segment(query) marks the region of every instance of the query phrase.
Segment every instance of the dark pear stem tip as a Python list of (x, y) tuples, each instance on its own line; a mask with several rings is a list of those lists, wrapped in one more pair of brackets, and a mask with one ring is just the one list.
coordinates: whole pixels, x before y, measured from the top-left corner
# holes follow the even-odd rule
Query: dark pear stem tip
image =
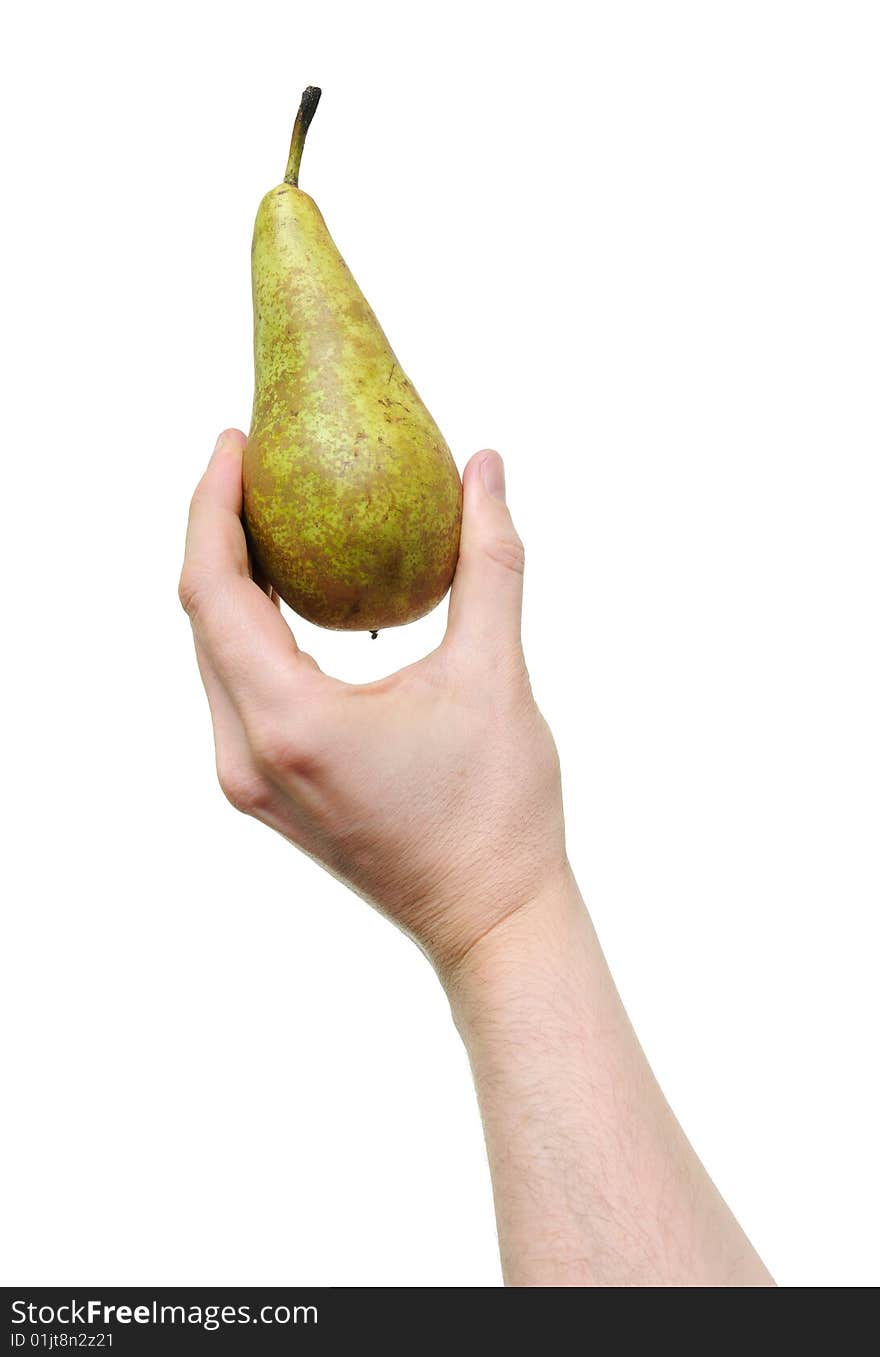
[(308, 86), (303, 93), (294, 124), (287, 167), (283, 182), (297, 187), (300, 165), (306, 136), (321, 96), (320, 87)]

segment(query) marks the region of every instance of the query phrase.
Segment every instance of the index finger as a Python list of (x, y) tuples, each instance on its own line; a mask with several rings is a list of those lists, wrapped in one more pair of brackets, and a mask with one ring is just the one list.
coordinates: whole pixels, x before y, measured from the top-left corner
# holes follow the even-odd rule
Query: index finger
[(242, 508), (242, 457), (246, 439), (239, 430), (229, 429), (219, 436), (207, 468), (197, 486), (192, 498), (187, 528), (185, 554), (182, 582), (189, 581), (196, 588), (203, 572), (215, 578), (248, 576), (247, 548), (240, 517)]
[(288, 698), (296, 673), (299, 654), (293, 635), (277, 608), (250, 576), (246, 541), (240, 516), (242, 505), (241, 465), (246, 436), (236, 429), (221, 434), (209, 464), (193, 496), (187, 530), (185, 556), (180, 582), (180, 597), (198, 639), (237, 705), (273, 706)]

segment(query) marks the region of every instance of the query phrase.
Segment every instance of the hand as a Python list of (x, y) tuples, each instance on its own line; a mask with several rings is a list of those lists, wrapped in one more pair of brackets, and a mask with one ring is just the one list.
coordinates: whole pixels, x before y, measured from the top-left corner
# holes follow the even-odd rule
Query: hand
[(532, 698), (520, 640), (523, 551), (505, 503), (503, 463), (495, 452), (478, 452), (466, 467), (461, 545), (444, 642), (426, 658), (382, 680), (357, 687), (329, 678), (298, 647), (273, 594), (253, 579), (240, 517), (242, 433), (224, 432), (193, 498), (179, 596), (192, 622), (198, 661), (211, 709), (219, 780), (231, 804), (271, 826), (360, 893), (416, 939), (446, 979), (473, 946), (505, 920), (539, 900), (567, 872), (558, 761), (552, 737)]

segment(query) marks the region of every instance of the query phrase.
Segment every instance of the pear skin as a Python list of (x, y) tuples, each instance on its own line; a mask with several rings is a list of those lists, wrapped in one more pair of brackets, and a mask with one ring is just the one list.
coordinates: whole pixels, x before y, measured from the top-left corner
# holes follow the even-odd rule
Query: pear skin
[(244, 518), (256, 565), (281, 598), (303, 617), (325, 628), (376, 631), (414, 621), (434, 608), (450, 587), (458, 555), (462, 494), (458, 471), (442, 435), (398, 362), (376, 318), (335, 245), (314, 201), (296, 185), (303, 140), (320, 91), (306, 90), (297, 120), (285, 182), (265, 195), (257, 213), (252, 250), (255, 374), (253, 417), (244, 458)]

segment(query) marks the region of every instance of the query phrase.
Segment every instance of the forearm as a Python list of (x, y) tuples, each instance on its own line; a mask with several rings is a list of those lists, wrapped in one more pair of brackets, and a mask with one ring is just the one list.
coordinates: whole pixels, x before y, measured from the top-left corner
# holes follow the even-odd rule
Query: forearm
[(504, 1276), (508, 1285), (707, 1285), (773, 1285), (769, 1275), (710, 1180), (665, 1101), (626, 1016), (574, 880), (569, 876), (527, 910), (522, 910), (471, 950), (449, 987), (453, 1013), (470, 1055), (483, 1119), (493, 1183)]

